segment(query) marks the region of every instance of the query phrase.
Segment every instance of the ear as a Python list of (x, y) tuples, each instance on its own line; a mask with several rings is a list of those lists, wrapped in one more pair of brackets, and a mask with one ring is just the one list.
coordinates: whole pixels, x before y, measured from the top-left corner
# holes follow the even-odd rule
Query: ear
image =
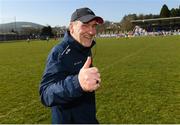
[(72, 34), (74, 31), (74, 27), (73, 22), (70, 22), (69, 26), (69, 30)]

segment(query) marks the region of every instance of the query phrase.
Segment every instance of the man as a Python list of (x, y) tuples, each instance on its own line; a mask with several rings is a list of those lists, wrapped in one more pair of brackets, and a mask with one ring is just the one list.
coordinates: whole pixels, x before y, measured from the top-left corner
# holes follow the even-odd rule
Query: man
[(98, 123), (96, 117), (95, 96), (95, 92), (100, 86), (101, 79), (100, 74), (97, 67), (92, 67), (91, 49), (95, 43), (93, 39), (96, 33), (96, 28), (97, 24), (101, 24), (104, 22), (102, 18), (95, 15), (93, 11), (88, 8), (82, 8), (78, 9), (72, 14), (69, 29), (66, 33), (62, 42), (54, 47), (50, 53), (47, 61), (46, 68), (43, 75), (40, 87), (40, 92), (41, 100), (44, 105), (52, 108), (52, 123), (59, 124), (66, 123), (70, 124), (75, 123), (85, 123), (89, 124), (94, 123)]

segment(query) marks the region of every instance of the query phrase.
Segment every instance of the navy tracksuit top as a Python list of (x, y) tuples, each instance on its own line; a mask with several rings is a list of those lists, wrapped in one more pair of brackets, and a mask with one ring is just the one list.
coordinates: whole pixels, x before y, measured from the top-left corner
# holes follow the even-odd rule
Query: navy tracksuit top
[(87, 57), (91, 55), (91, 48), (95, 44), (94, 40), (91, 46), (91, 47), (85, 47), (78, 43), (70, 34), (68, 30), (65, 35), (63, 40), (53, 48), (48, 56), (46, 67), (41, 81), (40, 88), (40, 94), (41, 102), (46, 106), (51, 107), (52, 111), (52, 123), (55, 124), (59, 124), (66, 123), (70, 124), (77, 123), (75, 124), (82, 123), (86, 124), (85, 123), (89, 124), (94, 123), (98, 123), (96, 117), (95, 96), (95, 92), (84, 92), (82, 89), (78, 80), (78, 74), (80, 70), (84, 64), (87, 59)]

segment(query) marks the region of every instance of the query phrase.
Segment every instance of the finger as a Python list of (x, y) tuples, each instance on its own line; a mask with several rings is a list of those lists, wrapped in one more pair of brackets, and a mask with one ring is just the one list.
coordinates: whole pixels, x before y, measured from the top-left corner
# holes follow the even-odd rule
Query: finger
[(100, 76), (100, 73), (97, 73), (97, 75), (100, 79), (101, 74)]
[(101, 83), (101, 79), (100, 78), (96, 78), (92, 80), (91, 79), (91, 84), (95, 84), (93, 85), (100, 84)]
[(94, 90), (97, 90), (100, 86), (100, 84), (96, 84)]
[(94, 80), (92, 79), (96, 80), (101, 81), (100, 78), (101, 80), (100, 75), (99, 73), (91, 73), (88, 75), (88, 79), (90, 79)]
[(92, 72), (90, 73), (98, 73), (99, 72), (98, 68), (94, 67), (92, 67), (88, 69)]
[(86, 61), (82, 68), (86, 68), (85, 69), (90, 67), (92, 62), (92, 60), (90, 56), (89, 56)]
[(101, 79), (99, 78), (97, 79), (96, 80), (96, 84), (100, 84), (101, 83)]

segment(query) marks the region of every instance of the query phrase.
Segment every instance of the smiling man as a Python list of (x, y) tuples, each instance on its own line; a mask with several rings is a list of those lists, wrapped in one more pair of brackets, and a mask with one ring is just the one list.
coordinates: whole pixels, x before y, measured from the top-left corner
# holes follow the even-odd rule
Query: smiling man
[(98, 122), (96, 118), (96, 113), (95, 92), (100, 86), (101, 79), (99, 71), (97, 67), (92, 67), (91, 49), (95, 44), (94, 37), (96, 34), (96, 26), (99, 24), (103, 24), (104, 20), (100, 17), (95, 15), (93, 11), (88, 8), (79, 8), (72, 14), (69, 29), (66, 33), (63, 40), (57, 45), (52, 49), (48, 57), (46, 67), (41, 81), (40, 88), (40, 95), (42, 103), (46, 106), (51, 107), (52, 111), (52, 124), (65, 124), (63, 123), (73, 124), (84, 123), (89, 124), (93, 123), (97, 124)]

